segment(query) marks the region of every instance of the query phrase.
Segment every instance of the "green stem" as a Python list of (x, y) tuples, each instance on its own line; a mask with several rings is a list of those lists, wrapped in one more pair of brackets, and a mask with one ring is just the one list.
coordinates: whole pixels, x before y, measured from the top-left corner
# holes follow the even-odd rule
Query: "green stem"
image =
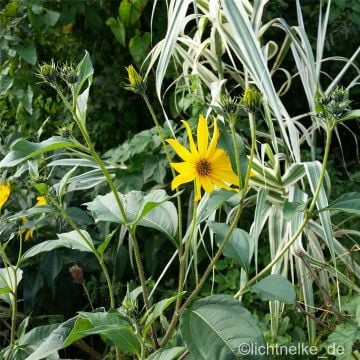
[[(200, 281), (184, 303), (180, 308), (174, 315), (171, 323), (165, 335), (161, 344), (161, 348), (165, 346), (171, 337), (177, 323), (181, 315), (201, 290), (205, 284), (210, 274), (218, 259), (220, 258), (227, 243), (240, 218), (243, 208), (245, 199), (246, 191), (250, 177), (252, 165), (255, 149), (256, 138), (255, 123), (254, 118), (251, 113), (249, 119), (252, 124), (252, 139), (250, 155), (245, 180), (243, 191), (243, 195), (240, 201), (236, 214), (230, 227), (222, 243), (211, 261), (205, 271)], [(237, 143), (236, 140), (235, 128), (231, 125), (232, 137), (234, 142), (234, 146), (235, 156), (238, 157)]]
[[(173, 178), (175, 178), (176, 174), (174, 170), (171, 166), (171, 158), (165, 139), (164, 134), (155, 113), (149, 100), (146, 94), (143, 94), (143, 98), (146, 104), (154, 122), (156, 126), (159, 136), (169, 164)], [(180, 196), (177, 196), (178, 223), (179, 243), (179, 257), (181, 257), (182, 249), (182, 211), (181, 200)], [(178, 188), (175, 190), (178, 191)]]
[[(73, 92), (73, 105), (71, 105), (61, 91), (61, 89), (57, 89), (60, 96), (71, 113), (85, 140), (89, 148), (89, 152), (94, 158), (103, 173), (110, 188), (115, 198), (115, 200), (121, 213), (122, 217), (128, 231), (131, 235), (133, 244), (138, 273), (140, 278), (144, 302), (146, 310), (150, 309), (147, 292), (145, 284), (145, 278), (138, 243), (135, 234), (132, 230), (132, 227), (128, 223), (126, 212), (114, 183), (112, 180), (111, 176), (101, 158), (96, 151), (86, 128), (83, 124), (85, 124), (85, 120), (79, 118), (76, 112), (76, 102), (74, 92)], [(110, 287), (112, 292), (112, 287), (110, 278), (106, 268), (104, 274), (108, 283), (110, 283)], [(156, 334), (153, 330), (153, 339), (156, 346), (157, 344), (157, 339)], [(99, 263), (103, 267), (103, 261)], [(113, 304), (115, 306), (114, 301)]]
[(312, 217), (312, 213), (315, 207), (323, 182), (326, 170), (326, 167), (330, 150), (332, 134), (333, 128), (328, 128), (326, 132), (326, 144), (324, 153), (323, 162), (320, 174), (311, 204), (306, 212), (304, 219), (294, 234), (284, 247), (264, 269), (246, 283), (246, 285), (236, 293), (234, 297), (237, 298), (244, 294), (253, 283), (254, 283), (270, 270), (281, 259), (291, 246), (301, 234), (308, 222)]

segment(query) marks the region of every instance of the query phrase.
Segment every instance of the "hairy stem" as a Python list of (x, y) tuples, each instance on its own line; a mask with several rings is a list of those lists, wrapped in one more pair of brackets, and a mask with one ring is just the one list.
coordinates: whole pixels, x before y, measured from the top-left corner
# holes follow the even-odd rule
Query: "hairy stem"
[[(161, 344), (161, 347), (165, 346), (171, 337), (177, 323), (181, 315), (185, 310), (191, 303), (201, 290), (205, 284), (210, 274), (218, 259), (220, 258), (227, 243), (240, 218), (243, 208), (247, 189), (250, 177), (253, 159), (255, 151), (256, 136), (255, 125), (255, 120), (253, 114), (249, 114), (249, 119), (252, 124), (251, 128), (252, 128), (251, 134), (252, 138), (250, 154), (249, 161), (245, 178), (243, 191), (243, 195), (238, 206), (238, 208), (229, 230), (219, 248), (215, 254), (213, 258), (207, 267), (199, 283), (198, 284), (178, 311), (174, 316), (165, 335)], [(237, 146), (235, 128), (231, 125), (232, 137), (234, 141), (234, 146), (235, 156), (238, 157), (239, 156)], [(238, 166), (240, 167), (240, 163)]]

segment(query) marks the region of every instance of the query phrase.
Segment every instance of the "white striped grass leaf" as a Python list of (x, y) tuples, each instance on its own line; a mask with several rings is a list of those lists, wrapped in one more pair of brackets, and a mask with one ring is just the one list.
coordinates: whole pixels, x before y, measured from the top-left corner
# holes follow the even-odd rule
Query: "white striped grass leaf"
[[(281, 129), (282, 135), (287, 146), (290, 152), (296, 160), (300, 160), (300, 150), (297, 142), (298, 136), (297, 131), (290, 119), (274, 88), (267, 65), (260, 46), (244, 8), (242, 2), (233, 0), (227, 0), (222, 2), (226, 17), (229, 22), (229, 26), (222, 26), (222, 31), (229, 45), (248, 71), (258, 87), (264, 95), (275, 115)], [(288, 129), (289, 135), (287, 133)]]
[(258, 241), (263, 228), (268, 219), (271, 210), (271, 206), (267, 200), (267, 196), (268, 192), (264, 189), (260, 189), (257, 194), (256, 202), (256, 206), (254, 216), (254, 220), (252, 224), (249, 232), (254, 241), (254, 252), (255, 264), (256, 274), (258, 271)]
[[(323, 239), (327, 245), (334, 261), (335, 254), (333, 240), (332, 226), (331, 219), (329, 211), (323, 211), (319, 213), (320, 221), (324, 230), (324, 235)], [(317, 161), (313, 162), (303, 162), (312, 193), (314, 194), (316, 188), (320, 177), (321, 170), (322, 164)], [(316, 206), (318, 210), (328, 207), (328, 201), (324, 186), (321, 186), (321, 188), (316, 202)]]
[(303, 164), (299, 163), (294, 163), (289, 166), (285, 171), (284, 175), (282, 177), (282, 183), (285, 188), (289, 186), (293, 185), (303, 178), (306, 174)]
[(326, 262), (325, 263), (318, 260), (310, 256), (309, 254), (305, 253), (304, 255), (309, 263), (315, 267), (319, 269), (326, 269), (333, 277), (337, 277), (341, 283), (342, 283), (347, 287), (357, 292), (358, 293), (360, 293), (360, 287), (346, 275), (341, 272), (340, 272), (332, 266)]
[[(327, 95), (337, 86), (342, 78), (345, 74), (349, 68), (351, 66), (355, 66), (354, 61), (356, 60), (360, 53), (360, 46), (359, 46), (351, 57), (346, 63), (339, 73), (337, 75), (335, 78), (327, 88), (326, 87), (325, 94)], [(359, 72), (360, 71), (356, 68), (358, 71)]]
[(262, 17), (264, 10), (265, 5), (270, 1), (268, 0), (255, 0), (251, 18), (251, 23), (255, 33), (257, 34), (258, 33), (260, 28), (262, 25)]
[(163, 43), (156, 70), (156, 92), (160, 102), (162, 102), (161, 91), (162, 84), (170, 59), (173, 54), (174, 47), (178, 38), (180, 32), (184, 25), (184, 21), (188, 7), (191, 1), (189, 0), (171, 0), (168, 11), (168, 23), (167, 32)]
[[(334, 237), (333, 239), (334, 247), (335, 252), (338, 259), (344, 263), (354, 274), (359, 280), (360, 278), (360, 266), (355, 259), (351, 258), (349, 250), (342, 245), (341, 242)], [(310, 226), (310, 227), (319, 238), (323, 238), (325, 237), (323, 227), (318, 223), (314, 221), (310, 221), (308, 225)]]
[(320, 79), (320, 75), (324, 49), (327, 29), (331, 5), (331, 0), (328, 0), (325, 12), (324, 14), (323, 9), (323, 1), (321, 1), (320, 8), (318, 26), (318, 31), (316, 45), (316, 71), (318, 82)]
[[(308, 244), (307, 253), (314, 258), (315, 258), (322, 262), (325, 262), (326, 260), (318, 237), (309, 229), (310, 228), (306, 229), (306, 236), (308, 240)], [(319, 275), (319, 279), (323, 287), (330, 293), (330, 289), (328, 273), (325, 271), (321, 271), (317, 274)]]
[[(313, 313), (315, 304), (311, 277), (308, 276), (308, 270), (302, 260), (296, 254), (297, 250), (303, 253), (307, 253), (302, 244), (302, 238), (303, 234), (301, 234), (290, 248), (294, 258), (297, 271), (297, 277), (299, 280), (306, 312)], [(295, 187), (291, 186), (289, 189), (289, 201), (294, 202), (300, 202), (305, 203), (307, 200), (307, 194)], [(304, 218), (304, 212), (295, 212), (291, 220), (290, 225), (289, 238), (291, 238), (298, 229)], [(307, 324), (309, 342), (313, 344), (316, 337), (316, 325), (315, 320), (307, 316), (306, 318)]]

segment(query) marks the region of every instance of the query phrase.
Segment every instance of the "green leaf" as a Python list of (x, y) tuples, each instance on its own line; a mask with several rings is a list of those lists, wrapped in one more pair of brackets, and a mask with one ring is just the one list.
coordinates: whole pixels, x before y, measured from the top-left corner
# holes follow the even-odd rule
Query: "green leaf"
[[(125, 210), (128, 223), (137, 226), (137, 225), (152, 228), (160, 231), (167, 235), (171, 240), (175, 241), (174, 237), (177, 231), (177, 210), (173, 203), (167, 200), (172, 197), (169, 197), (164, 190), (154, 190), (146, 195), (139, 191), (132, 191), (125, 195), (118, 193)], [(116, 201), (113, 192), (103, 196), (98, 196), (91, 202), (85, 204), (92, 213), (96, 221), (107, 221), (124, 224), (125, 222)]]
[[(247, 232), (241, 229), (236, 228), (232, 232), (229, 239), (226, 244), (223, 251), (223, 255), (230, 258), (247, 271), (249, 270), (249, 266), (251, 258), (253, 254), (254, 248), (254, 242), (250, 236)], [(222, 243), (230, 228), (230, 226), (224, 223), (215, 223), (217, 222), (209, 222), (209, 226), (212, 231), (216, 233), (215, 240), (219, 248)]]
[(0, 163), (0, 167), (10, 167), (15, 166), (26, 160), (30, 159), (47, 152), (61, 149), (66, 148), (76, 148), (77, 146), (75, 143), (68, 139), (63, 138), (61, 137), (55, 136), (50, 138), (39, 143), (33, 143), (28, 141), (24, 139), (20, 139), (13, 144), (11, 148), (12, 151), (5, 156)]
[(92, 328), (93, 328), (91, 322), (87, 319), (80, 316), (79, 315), (76, 320), (73, 328), (63, 343), (63, 348), (65, 348), (69, 346), (76, 341), (86, 336), (86, 335), (83, 334), (83, 332)]
[(359, 215), (360, 215), (360, 193), (356, 192), (350, 192), (352, 193), (347, 193), (342, 195), (333, 202), (327, 207), (323, 209), (322, 209), (318, 211), (329, 210), (336, 210), (354, 214)]
[(360, 326), (354, 322), (349, 321), (344, 324), (337, 325), (335, 331), (331, 334), (329, 336), (327, 340), (324, 344), (325, 349), (326, 348), (329, 355), (335, 355), (337, 360), (348, 360), (353, 359), (352, 355), (352, 349), (354, 344), (359, 341), (360, 331)]
[(11, 266), (4, 268), (0, 268), (0, 299), (4, 301), (10, 305), (13, 301), (14, 297), (13, 296), (10, 292), (14, 293), (16, 291), (17, 287), (20, 282), (22, 278), (23, 271), (20, 269), (15, 269), (15, 267), (9, 267)]
[[(236, 174), (237, 172), (236, 159), (233, 141), (231, 133), (227, 129), (225, 125), (218, 120), (218, 124), (221, 131), (218, 143), (220, 148), (223, 148), (229, 156), (231, 161), (232, 168)], [(236, 134), (236, 140), (238, 152), (240, 160), (241, 178), (243, 183), (244, 182), (247, 169), (248, 163), (246, 148), (243, 140), (240, 135)]]
[(284, 202), (283, 207), (283, 212), (284, 218), (288, 221), (290, 221), (293, 216), (296, 212), (303, 212), (305, 209), (305, 204), (298, 202), (290, 202), (286, 199)]
[(182, 293), (166, 299), (164, 299), (157, 303), (152, 306), (144, 315), (141, 321), (143, 323), (145, 323), (144, 326), (143, 334), (146, 334), (150, 328), (153, 323), (159, 318), (170, 305), (180, 297), (184, 295), (185, 292), (182, 292)]
[(33, 40), (25, 40), (23, 44), (19, 45), (16, 49), (21, 58), (25, 60), (28, 64), (35, 65), (37, 61), (37, 54), (35, 46)]
[(90, 87), (94, 70), (92, 64), (89, 54), (86, 50), (85, 55), (77, 67), (78, 77), (77, 83), (75, 85), (75, 91), (76, 97), (77, 97), (82, 89), (85, 82), (88, 81), (88, 86), (86, 87)]
[(64, 342), (64, 346), (68, 346), (73, 342), (83, 337), (91, 335), (98, 334), (104, 339), (108, 341), (112, 344), (118, 347), (123, 351), (133, 354), (139, 354), (141, 350), (141, 345), (139, 340), (136, 335), (135, 335), (130, 322), (119, 313), (115, 312), (95, 312), (91, 313), (85, 312), (79, 312), (79, 317), (83, 320), (78, 322), (68, 337)]
[(80, 230), (81, 232), (87, 240), (86, 242), (81, 235), (77, 231), (73, 231), (66, 233), (58, 234), (58, 240), (51, 240), (45, 241), (36, 245), (32, 247), (23, 254), (22, 258), (23, 260), (28, 259), (41, 253), (51, 251), (55, 249), (65, 247), (70, 249), (88, 252), (95, 252), (92, 240), (89, 234), (85, 230)]
[(41, 16), (43, 21), (49, 26), (54, 26), (58, 21), (60, 17), (60, 13), (55, 11), (47, 10), (49, 9), (44, 9), (44, 14)]
[(289, 304), (295, 304), (296, 299), (296, 295), (295, 290), (292, 284), (283, 276), (279, 274), (271, 274), (258, 282), (250, 288), (251, 291), (257, 293), (263, 301), (277, 300)]
[(10, 77), (5, 75), (0, 74), (0, 96), (2, 96), (6, 94), (8, 90), (12, 87), (13, 83), (14, 80)]
[(151, 43), (151, 36), (149, 32), (145, 32), (142, 36), (139, 32), (133, 37), (130, 39), (129, 44), (129, 50), (136, 63), (139, 63), (143, 61), (146, 56)]
[[(183, 313), (180, 324), (180, 329), (182, 337), (191, 355), (194, 359), (201, 360), (240, 359), (239, 346), (242, 344), (257, 344), (257, 346), (265, 345), (261, 330), (256, 321), (248, 310), (242, 306), (240, 302), (232, 297), (227, 295), (215, 295), (199, 300)], [(266, 357), (258, 356), (257, 359), (262, 359)]]
[(117, 231), (118, 230), (116, 227), (116, 229), (112, 231), (109, 235), (107, 235), (106, 239), (98, 246), (97, 251), (101, 256), (103, 255), (112, 238)]
[(147, 0), (122, 0), (119, 7), (119, 15), (121, 22), (125, 24), (126, 28), (127, 27), (134, 24), (140, 17), (147, 3)]
[(112, 32), (119, 43), (124, 47), (126, 46), (126, 32), (124, 24), (120, 21), (112, 17), (111, 17), (107, 19), (106, 24), (107, 25), (109, 26)]
[(338, 120), (338, 122), (349, 120), (353, 119), (360, 118), (360, 109), (355, 109), (357, 110), (353, 110), (346, 113), (344, 115), (341, 119)]
[(30, 356), (25, 359), (27, 360), (38, 360), (43, 359), (63, 348), (63, 344), (66, 338), (70, 332), (72, 328), (76, 318), (72, 318), (58, 326), (47, 336), (43, 342), (41, 342), (34, 352)]
[(186, 350), (186, 348), (184, 347), (172, 347), (174, 348), (164, 349), (160, 349), (153, 353), (148, 357), (147, 356), (146, 360), (175, 360), (179, 358)]
[(208, 218), (211, 214), (233, 196), (237, 194), (233, 191), (229, 191), (224, 189), (220, 189), (215, 191), (211, 193), (207, 202), (201, 209), (198, 215), (196, 220), (198, 224), (202, 222)]
[(44, 213), (49, 214), (56, 213), (56, 210), (50, 205), (44, 205), (42, 206), (35, 206), (29, 209), (21, 211), (11, 216), (9, 216), (8, 220), (10, 221), (14, 221), (20, 219), (24, 217), (31, 217), (35, 215), (44, 214)]
[(32, 329), (28, 332), (22, 335), (18, 340), (18, 345), (26, 354), (30, 355), (35, 352), (38, 347), (44, 342), (45, 342), (52, 332), (58, 328), (60, 324), (53, 324), (51, 325), (46, 325), (37, 327)]

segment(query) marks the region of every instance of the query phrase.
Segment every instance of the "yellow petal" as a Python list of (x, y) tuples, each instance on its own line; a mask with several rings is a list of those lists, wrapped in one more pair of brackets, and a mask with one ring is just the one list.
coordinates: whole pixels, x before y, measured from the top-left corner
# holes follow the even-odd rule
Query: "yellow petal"
[(238, 176), (235, 175), (232, 170), (214, 170), (213, 172), (212, 170), (211, 176), (221, 181), (230, 183), (238, 186), (239, 185), (239, 181)]
[(194, 160), (192, 154), (183, 146), (176, 140), (172, 139), (166, 139), (167, 143), (169, 143), (180, 158), (186, 161), (190, 162)]
[(202, 158), (206, 158), (207, 155), (208, 139), (209, 134), (206, 120), (203, 115), (200, 115), (197, 130), (197, 135), (198, 151), (201, 159)]
[(186, 162), (183, 162), (179, 163), (172, 163), (170, 164), (177, 172), (187, 174), (193, 174), (194, 176), (196, 175), (196, 171), (195, 167), (193, 163)]
[(182, 120), (182, 122), (186, 128), (187, 133), (189, 140), (190, 150), (192, 154), (195, 158), (196, 160), (199, 159), (199, 155), (193, 139), (193, 138), (190, 126), (189, 125), (186, 121)]
[(198, 175), (195, 180), (195, 195), (194, 199), (195, 201), (199, 201), (201, 198), (201, 185), (200, 178)]
[(219, 131), (217, 126), (217, 122), (215, 118), (214, 123), (214, 127), (213, 136), (210, 143), (209, 147), (207, 150), (207, 156), (209, 156), (215, 151), (218, 141), (219, 135)]
[(211, 193), (214, 189), (214, 185), (213, 184), (208, 176), (202, 176), (204, 177), (200, 177), (201, 184), (204, 189), (207, 193)]
[(0, 184), (0, 209), (2, 208), (8, 199), (10, 195), (10, 185), (8, 184)]
[(35, 206), (43, 206), (48, 204), (46, 196), (42, 195), (44, 196), (37, 196), (37, 204), (36, 202)]
[(228, 190), (234, 190), (234, 189), (227, 185), (222, 181), (214, 177), (211, 177), (211, 182), (219, 188), (222, 188)]
[(173, 180), (171, 185), (172, 189), (173, 190), (177, 188), (182, 184), (193, 181), (195, 178), (194, 174), (184, 173), (177, 175)]
[(25, 234), (25, 241), (26, 241), (32, 237), (33, 235), (33, 230), (27, 230)]

